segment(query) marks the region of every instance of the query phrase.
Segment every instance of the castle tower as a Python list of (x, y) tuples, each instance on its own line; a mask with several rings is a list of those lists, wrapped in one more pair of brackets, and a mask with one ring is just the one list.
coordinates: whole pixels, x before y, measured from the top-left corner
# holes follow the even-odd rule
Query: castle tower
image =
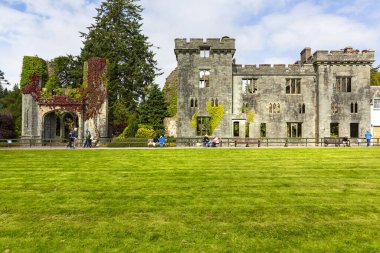
[(353, 138), (363, 137), (366, 131), (370, 129), (371, 120), (370, 115), (370, 69), (374, 60), (374, 51), (362, 50), (364, 51), (354, 50), (350, 47), (336, 51), (317, 51), (313, 54), (312, 61), (316, 72), (317, 84), (317, 97), (316, 128), (317, 138), (333, 135), (334, 136), (345, 136)]
[[(185, 39), (175, 39), (175, 52), (178, 64), (178, 68), (179, 82), (177, 90), (178, 100), (178, 128), (177, 137), (193, 137), (206, 135), (229, 136), (231, 127), (232, 89), (232, 72), (233, 56), (235, 52), (235, 39), (224, 37), (220, 39), (191, 39), (188, 41)], [(213, 132), (210, 131), (211, 123), (210, 113), (207, 109), (207, 104), (214, 106), (224, 106), (224, 111), (221, 120)]]

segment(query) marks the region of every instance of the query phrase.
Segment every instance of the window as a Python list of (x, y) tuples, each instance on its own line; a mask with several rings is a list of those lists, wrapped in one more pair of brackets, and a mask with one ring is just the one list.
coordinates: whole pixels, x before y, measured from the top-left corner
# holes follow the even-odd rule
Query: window
[(298, 104), (298, 110), (299, 114), (305, 114), (305, 104)]
[(301, 94), (301, 79), (297, 78), (288, 78), (290, 79), (286, 79), (286, 94)]
[(287, 125), (287, 136), (291, 138), (303, 137), (302, 136), (302, 123), (296, 122), (288, 122)]
[(339, 123), (330, 123), (330, 136), (333, 137), (339, 137)]
[(233, 136), (235, 137), (239, 137), (239, 133), (240, 131), (239, 126), (239, 122), (233, 122)]
[(213, 107), (217, 107), (219, 104), (217, 97), (216, 99), (212, 98), (211, 101), (211, 106)]
[(336, 77), (336, 92), (351, 92), (351, 77)]
[(191, 108), (198, 107), (198, 100), (195, 98), (191, 98), (190, 102), (190, 106)]
[(210, 73), (209, 70), (200, 70), (200, 75), (199, 88), (202, 88), (209, 87), (209, 77)]
[(358, 113), (358, 105), (355, 101), (355, 103), (351, 103), (351, 113)]
[(260, 126), (260, 137), (266, 137), (267, 133), (266, 127), (266, 123), (261, 123)]
[(249, 138), (247, 137), (249, 137), (249, 129), (250, 123), (246, 122), (245, 127), (245, 137)]
[(338, 106), (337, 102), (333, 102), (331, 105), (331, 109), (333, 114), (339, 113), (338, 112)]
[(215, 102), (215, 103), (216, 108), (219, 104), (218, 103), (218, 99), (216, 97)]
[(269, 113), (272, 114), (280, 113), (280, 104), (278, 103), (270, 103), (269, 108)]
[(374, 99), (373, 102), (373, 108), (376, 109), (380, 109), (380, 99)]
[(242, 79), (242, 93), (245, 94), (250, 94), (255, 93), (256, 89), (257, 91), (256, 84), (256, 79)]
[(214, 99), (211, 99), (211, 106), (214, 107), (215, 106)]
[(201, 47), (200, 50), (200, 57), (205, 58), (209, 57), (210, 55), (210, 48), (208, 47)]
[(243, 103), (242, 108), (242, 113), (248, 113), (250, 108), (248, 103)]
[(209, 125), (210, 117), (203, 117), (199, 116), (201, 117), (197, 117), (197, 136), (203, 136), (207, 134), (209, 134)]

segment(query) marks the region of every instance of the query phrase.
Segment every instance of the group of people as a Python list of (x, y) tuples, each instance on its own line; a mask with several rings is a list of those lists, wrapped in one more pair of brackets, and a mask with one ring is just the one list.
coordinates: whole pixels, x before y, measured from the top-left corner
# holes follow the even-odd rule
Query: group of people
[[(75, 129), (71, 131), (70, 132), (68, 136), (68, 143), (66, 147), (68, 148), (75, 149), (76, 145), (77, 147), (78, 134), (78, 130), (77, 128), (73, 128)], [(85, 141), (83, 147), (86, 148), (86, 147), (88, 148), (92, 147), (92, 137), (91, 133), (87, 128), (85, 135)]]
[[(160, 147), (164, 147), (166, 142), (166, 140), (164, 136), (160, 136), (159, 138), (157, 137), (153, 138), (152, 142), (151, 143), (153, 147), (157, 146), (157, 143)], [(149, 146), (149, 143), (148, 144)]]
[(203, 146), (206, 147), (215, 147), (220, 143), (218, 138), (216, 135), (211, 141), (210, 138), (209, 139), (208, 135), (205, 135), (203, 139)]

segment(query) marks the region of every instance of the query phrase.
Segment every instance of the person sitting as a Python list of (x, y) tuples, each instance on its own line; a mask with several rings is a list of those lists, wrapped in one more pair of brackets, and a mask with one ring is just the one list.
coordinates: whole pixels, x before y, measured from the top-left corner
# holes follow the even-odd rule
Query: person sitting
[(156, 146), (158, 142), (158, 138), (156, 137), (153, 138), (153, 144), (152, 142), (153, 146), (154, 148)]
[(217, 136), (215, 136), (212, 141), (212, 147), (216, 147), (219, 143), (219, 140)]
[(210, 147), (210, 143), (211, 145), (209, 137), (206, 135), (205, 135), (203, 139), (203, 146), (206, 147)]
[(161, 136), (160, 137), (158, 140), (158, 144), (159, 142), (160, 147), (164, 147), (165, 145), (166, 140), (165, 137)]

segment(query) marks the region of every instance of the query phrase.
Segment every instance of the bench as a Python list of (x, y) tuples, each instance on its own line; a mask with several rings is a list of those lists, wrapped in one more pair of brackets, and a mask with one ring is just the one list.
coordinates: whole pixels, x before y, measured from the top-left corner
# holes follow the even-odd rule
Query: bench
[(234, 146), (237, 147), (238, 145), (242, 145), (242, 143), (245, 147), (254, 146), (252, 145), (257, 145), (257, 147), (260, 147), (261, 143), (259, 139), (251, 139), (247, 138), (245, 139), (236, 139), (234, 142)]
[(350, 140), (346, 137), (324, 137), (323, 140), (324, 146), (326, 147), (330, 144), (337, 146), (343, 145), (345, 147), (350, 147)]

